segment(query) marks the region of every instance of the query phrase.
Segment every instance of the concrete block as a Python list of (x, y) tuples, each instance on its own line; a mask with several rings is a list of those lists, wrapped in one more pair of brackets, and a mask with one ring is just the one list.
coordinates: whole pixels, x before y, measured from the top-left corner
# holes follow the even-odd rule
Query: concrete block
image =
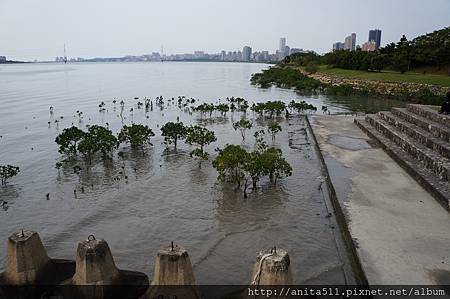
[(89, 239), (79, 242), (77, 251), (76, 264), (76, 271), (73, 277), (73, 283), (78, 285), (101, 284), (109, 284), (119, 277), (119, 271), (116, 266), (109, 247), (106, 241), (97, 239), (90, 237)]
[(149, 289), (143, 298), (180, 298), (197, 299), (201, 297), (195, 284), (195, 280), (192, 265), (187, 251), (182, 247), (172, 243), (170, 246), (164, 247), (159, 250), (155, 261), (154, 278)]
[(76, 265), (76, 270), (74, 276), (62, 284), (71, 286), (73, 287), (66, 289), (71, 291), (64, 295), (68, 298), (137, 298), (146, 292), (149, 284), (148, 277), (143, 273), (118, 269), (115, 263), (109, 247), (106, 241), (102, 239), (97, 239), (91, 235), (85, 240), (79, 242), (77, 250)]
[(182, 246), (172, 245), (162, 248), (158, 252), (155, 264), (154, 278), (151, 285), (195, 285), (195, 280), (191, 263), (188, 253)]
[(290, 265), (290, 259), (288, 253), (284, 249), (274, 248), (267, 250), (262, 251), (258, 254), (256, 262), (254, 266), (251, 285), (293, 285), (293, 280)]
[(3, 275), (4, 279), (10, 284), (18, 285), (35, 284), (37, 281), (39, 276), (50, 263), (50, 259), (47, 254), (45, 249), (37, 232), (27, 230), (23, 230), (12, 234), (8, 239), (7, 244), (7, 250), (5, 267), (5, 271)]

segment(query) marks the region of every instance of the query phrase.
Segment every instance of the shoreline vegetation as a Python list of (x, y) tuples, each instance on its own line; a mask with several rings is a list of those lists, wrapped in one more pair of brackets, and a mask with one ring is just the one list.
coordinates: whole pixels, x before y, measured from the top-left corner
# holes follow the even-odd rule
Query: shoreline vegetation
[(5, 60), (7, 61), (0, 61), (0, 64), (20, 64), (25, 63), (29, 63), (31, 62), (19, 61)]
[(340, 50), (321, 55), (312, 52), (308, 53), (297, 53), (287, 57), (275, 66), (252, 75), (251, 83), (262, 88), (267, 88), (274, 86), (281, 88), (295, 89), (299, 94), (320, 94), (347, 96), (355, 95), (369, 97), (376, 97), (391, 98), (407, 102), (432, 105), (441, 105), (444, 100), (444, 96), (450, 87), (450, 27), (408, 41), (404, 35), (397, 44), (393, 43), (374, 52), (365, 52), (358, 49), (354, 51)]

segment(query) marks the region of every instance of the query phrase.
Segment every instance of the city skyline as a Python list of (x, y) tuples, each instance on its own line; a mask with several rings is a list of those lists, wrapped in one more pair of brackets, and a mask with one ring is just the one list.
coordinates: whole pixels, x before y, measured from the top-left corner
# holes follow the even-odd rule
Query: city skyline
[(274, 5), (265, 0), (249, 0), (242, 3), (236, 0), (225, 2), (200, 0), (181, 2), (173, 0), (164, 1), (160, 0), (153, 1), (135, 0), (129, 2), (100, 0), (95, 2), (84, 0), (76, 1), (62, 0), (56, 5), (51, 0), (42, 0), (37, 3), (31, 0), (5, 0), (0, 2), (0, 16), (3, 25), (0, 29), (0, 54), (14, 60), (52, 60), (63, 53), (63, 44), (67, 45), (68, 57), (118, 57), (133, 54), (159, 52), (163, 44), (165, 53), (192, 53), (199, 50), (210, 53), (219, 53), (224, 49), (241, 49), (247, 44), (254, 51), (266, 51), (275, 52), (279, 47), (276, 42), (281, 37), (287, 37), (293, 46), (322, 53), (329, 51), (331, 43), (354, 31), (358, 37), (365, 37), (370, 28), (383, 28), (382, 47), (387, 43), (398, 41), (403, 34), (410, 38), (449, 26), (447, 13), (450, 9), (450, 1), (436, 0), (431, 6), (419, 0), (378, 1), (376, 9), (367, 10), (365, 1), (347, 0), (338, 2), (329, 0), (308, 1), (304, 0), (284, 0)]
[[(243, 46), (242, 50), (237, 50), (229, 51), (223, 50), (218, 53), (209, 53), (199, 50), (192, 53), (184, 53), (166, 54), (162, 52), (155, 52), (139, 55), (127, 55), (119, 57), (91, 57), (87, 58), (83, 57), (57, 56), (54, 61), (59, 62), (115, 62), (152, 61), (213, 61), (236, 62), (277, 62), (292, 54), (302, 52), (310, 52), (307, 50), (288, 46), (286, 37), (281, 37), (279, 40), (279, 48), (273, 53), (267, 50), (257, 51), (253, 51), (252, 47), (247, 45)], [(64, 45), (64, 56), (66, 53), (66, 45)], [(52, 62), (51, 61), (40, 61), (43, 62)]]

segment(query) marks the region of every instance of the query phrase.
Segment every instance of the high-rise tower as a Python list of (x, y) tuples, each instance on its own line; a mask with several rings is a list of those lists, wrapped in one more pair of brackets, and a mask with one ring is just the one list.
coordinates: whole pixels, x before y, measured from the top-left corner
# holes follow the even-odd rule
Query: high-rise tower
[(374, 29), (369, 31), (369, 36), (368, 41), (371, 42), (375, 42), (376, 48), (376, 49), (380, 48), (381, 44), (381, 35), (382, 31), (379, 29)]

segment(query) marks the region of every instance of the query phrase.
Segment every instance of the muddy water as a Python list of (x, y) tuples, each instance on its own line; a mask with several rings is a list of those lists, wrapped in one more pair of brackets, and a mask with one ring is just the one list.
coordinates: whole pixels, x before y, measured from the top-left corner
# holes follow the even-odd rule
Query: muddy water
[[(0, 163), (21, 166), (21, 173), (6, 186), (0, 188), (0, 240), (5, 240), (13, 231), (23, 228), (39, 231), (51, 257), (74, 258), (78, 241), (92, 234), (108, 241), (119, 267), (142, 271), (152, 276), (155, 256), (158, 248), (173, 241), (186, 247), (190, 253), (198, 284), (244, 284), (251, 281), (250, 271), (258, 250), (274, 246), (289, 250), (295, 283), (347, 283), (353, 279), (334, 218), (327, 215), (330, 211), (328, 200), (319, 187), (322, 181), (317, 158), (303, 119), (298, 117), (281, 121), (283, 131), (276, 136), (274, 146), (281, 148), (293, 169), (293, 176), (280, 181), (275, 188), (263, 179), (258, 189), (250, 191), (248, 199), (231, 187), (217, 182), (217, 174), (210, 164), (216, 154), (214, 149), (228, 143), (241, 144), (251, 150), (254, 145), (253, 132), (262, 128), (267, 120), (257, 118), (250, 112), (246, 114), (255, 124), (244, 142), (232, 128), (232, 122), (243, 115), (229, 112), (225, 117), (215, 115), (206, 119), (170, 104), (166, 99), (184, 95), (211, 102), (227, 96), (243, 96), (251, 102), (278, 99), (285, 100), (302, 99), (318, 106), (329, 105), (331, 112), (347, 111), (346, 106), (334, 103), (325, 97), (309, 98), (300, 97), (293, 92), (279, 89), (260, 90), (247, 84), (251, 74), (267, 66), (255, 64), (195, 63), (121, 64), (28, 65), (6, 66), (0, 69)], [(157, 133), (145, 155), (122, 144), (121, 150), (129, 157), (123, 162), (116, 157), (113, 163), (94, 162), (89, 169), (81, 161), (69, 163), (58, 171), (54, 164), (63, 158), (58, 152), (54, 139), (63, 129), (73, 124), (83, 128), (88, 124), (107, 124), (116, 134), (122, 125), (133, 122), (147, 124)], [(178, 116), (185, 123), (203, 123), (216, 133), (218, 140), (207, 148), (212, 157), (199, 167), (199, 162), (189, 157), (190, 146), (181, 143), (177, 151), (166, 149), (158, 126), (168, 121), (175, 121)], [(136, 97), (153, 99), (160, 94), (165, 98), (164, 108), (154, 105), (153, 111), (138, 110)], [(124, 111), (112, 103), (113, 98), (126, 101)], [(0, 245), (0, 265), (4, 263), (5, 247)], [(80, 176), (72, 171), (75, 165), (84, 166)], [(98, 106), (101, 101), (106, 102), (106, 111), (100, 112)], [(84, 112), (82, 119), (74, 114), (77, 110)], [(50, 106), (54, 107), (53, 115), (49, 111)]]

